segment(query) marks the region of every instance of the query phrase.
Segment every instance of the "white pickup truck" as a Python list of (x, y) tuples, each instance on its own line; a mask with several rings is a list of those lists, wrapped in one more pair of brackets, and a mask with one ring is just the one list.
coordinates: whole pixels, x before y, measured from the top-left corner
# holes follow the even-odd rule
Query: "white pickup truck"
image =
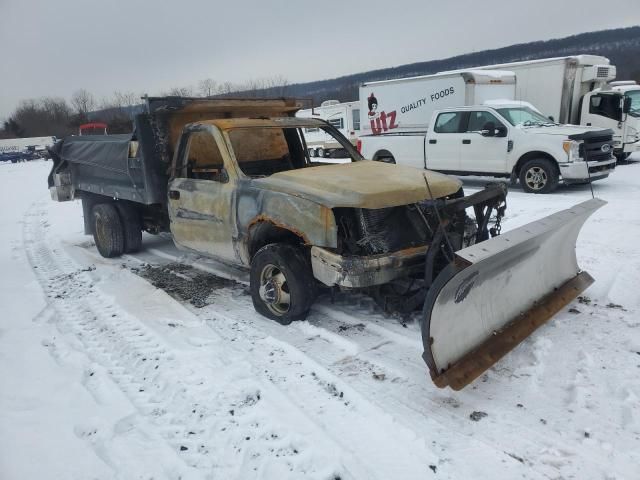
[(370, 135), (361, 137), (358, 145), (364, 157), (459, 175), (483, 175), (519, 179), (524, 191), (530, 193), (548, 193), (553, 191), (561, 181), (567, 184), (585, 183), (606, 178), (616, 165), (613, 149), (612, 131), (587, 127), (556, 124), (525, 102), (492, 100), (483, 105), (441, 109), (434, 112), (426, 132), (405, 132), (397, 134)]

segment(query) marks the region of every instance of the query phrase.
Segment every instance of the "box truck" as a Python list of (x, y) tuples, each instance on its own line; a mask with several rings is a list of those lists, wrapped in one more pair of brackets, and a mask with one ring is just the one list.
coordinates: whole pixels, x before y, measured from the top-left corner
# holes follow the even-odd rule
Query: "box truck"
[(612, 151), (612, 131), (589, 127), (560, 125), (553, 122), (539, 112), (537, 108), (526, 102), (513, 100), (516, 85), (514, 73), (500, 70), (486, 71), (460, 71), (459, 72), (364, 84), (360, 89), (361, 109), (368, 118), (367, 135), (361, 136), (359, 143), (361, 153), (368, 158), (460, 175), (486, 175), (498, 177), (511, 177), (513, 181), (519, 180), (525, 193), (551, 193), (559, 183), (586, 183), (607, 177), (616, 164)]
[(433, 111), (442, 108), (481, 104), (486, 100), (495, 99), (513, 99), (515, 94), (515, 76), (511, 71), (466, 71), (373, 82), (363, 83), (359, 90), (361, 135), (375, 135), (391, 133), (425, 132)]
[(640, 150), (640, 87), (633, 82), (612, 82), (616, 77), (616, 69), (606, 57), (590, 55), (578, 55), (479, 67), (474, 68), (490, 70), (503, 69), (514, 72), (516, 76), (516, 99), (532, 103), (545, 115), (560, 123), (599, 127), (614, 130), (614, 152), (618, 159), (626, 158), (630, 154)]
[[(327, 121), (355, 145), (360, 132), (360, 110), (358, 101), (340, 103), (338, 100), (328, 100), (321, 103), (319, 107), (301, 110), (295, 115), (300, 118), (317, 118)], [(342, 147), (337, 143), (333, 137), (327, 134), (324, 130), (317, 128), (309, 128), (305, 130), (306, 141), (310, 156), (315, 157), (335, 156), (344, 153)]]

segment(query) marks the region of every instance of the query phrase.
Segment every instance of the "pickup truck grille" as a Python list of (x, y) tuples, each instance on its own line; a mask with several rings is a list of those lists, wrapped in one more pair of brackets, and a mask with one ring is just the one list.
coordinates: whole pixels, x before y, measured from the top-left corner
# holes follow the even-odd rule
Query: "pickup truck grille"
[(589, 136), (584, 138), (584, 142), (580, 146), (580, 156), (589, 162), (598, 161), (605, 161), (611, 159), (613, 148), (613, 140), (611, 135), (600, 135), (598, 136)]

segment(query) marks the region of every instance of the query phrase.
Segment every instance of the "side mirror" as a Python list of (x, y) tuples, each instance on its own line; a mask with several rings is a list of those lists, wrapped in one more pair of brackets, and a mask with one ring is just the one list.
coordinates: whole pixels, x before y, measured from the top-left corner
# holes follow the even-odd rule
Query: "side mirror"
[(502, 125), (501, 125), (497, 127), (496, 128), (496, 137), (506, 137), (508, 132), (506, 127)]
[(494, 137), (496, 134), (496, 128), (494, 122), (486, 122), (483, 127), (481, 131), (481, 135), (487, 137)]
[(548, 116), (548, 118), (550, 121), (555, 123), (555, 120), (553, 116)]
[(622, 112), (625, 114), (629, 113), (631, 109), (632, 99), (628, 96), (624, 96), (622, 102)]

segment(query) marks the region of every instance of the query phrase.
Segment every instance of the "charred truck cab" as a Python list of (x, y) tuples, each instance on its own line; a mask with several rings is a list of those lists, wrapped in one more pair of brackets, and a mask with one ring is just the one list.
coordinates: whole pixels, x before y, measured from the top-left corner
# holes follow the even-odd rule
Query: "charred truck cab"
[[(603, 203), (596, 199), (500, 236), (500, 222), (506, 207), (506, 188), (494, 184), (465, 197), (459, 180), (438, 173), (363, 159), (348, 140), (324, 120), (293, 118), (301, 104), (287, 99), (198, 99), (171, 97), (147, 99), (147, 111), (135, 117), (135, 134), (121, 136), (69, 137), (52, 148), (54, 164), (48, 183), (54, 200), (82, 199), (86, 233), (93, 234), (99, 253), (108, 258), (141, 249), (141, 232), (170, 232), (178, 248), (206, 255), (250, 272), (250, 291), (256, 311), (283, 324), (305, 318), (322, 288), (366, 289), (384, 309), (406, 313), (422, 309), (421, 323), (426, 361), (436, 385), (462, 389), (591, 283), (589, 275), (579, 270), (575, 256), (575, 242), (583, 221)], [(322, 129), (342, 146), (347, 158), (332, 160), (311, 158), (304, 134), (306, 130)], [(535, 287), (520, 288), (514, 278), (521, 278)], [(502, 294), (507, 306), (493, 302)]]

